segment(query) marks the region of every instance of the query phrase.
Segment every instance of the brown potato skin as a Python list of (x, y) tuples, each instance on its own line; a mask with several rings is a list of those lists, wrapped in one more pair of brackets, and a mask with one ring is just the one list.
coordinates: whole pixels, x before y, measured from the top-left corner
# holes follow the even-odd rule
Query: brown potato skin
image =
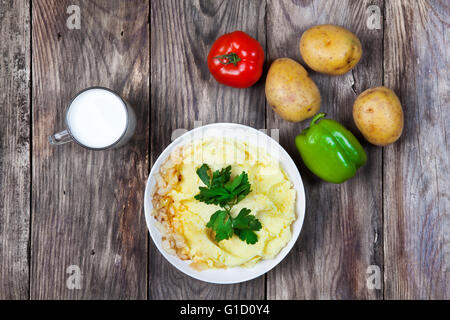
[(299, 46), (301, 55), (306, 64), (312, 69), (318, 72), (330, 75), (341, 75), (346, 73), (356, 66), (362, 55), (362, 47), (360, 42), (356, 35), (343, 27), (332, 25), (317, 25), (305, 31), (301, 37)]
[(353, 108), (353, 117), (356, 125), (366, 139), (371, 143), (378, 146), (386, 146), (398, 140), (402, 133), (404, 123), (402, 106), (396, 94), (391, 90), (385, 87), (379, 87), (371, 88), (366, 90), (360, 94), (354, 103)]
[(298, 122), (311, 117), (317, 113), (320, 108), (321, 98), (319, 90), (313, 80), (309, 77), (307, 72), (302, 65), (291, 59), (287, 58), (279, 58), (274, 61), (270, 67), (266, 78), (265, 89), (266, 97), (269, 103), (277, 114), (284, 119), (293, 122)]

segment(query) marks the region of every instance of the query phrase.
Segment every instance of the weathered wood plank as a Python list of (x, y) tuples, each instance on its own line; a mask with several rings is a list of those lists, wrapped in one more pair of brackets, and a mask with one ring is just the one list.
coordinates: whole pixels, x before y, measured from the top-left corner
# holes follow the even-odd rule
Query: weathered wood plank
[(385, 264), (385, 299), (450, 299), (450, 233), (449, 174), (449, 150), (448, 127), (450, 120), (449, 76), (449, 6), (445, 1), (386, 1), (385, 45), (384, 50), (385, 85), (396, 91), (404, 107), (405, 123), (403, 135), (394, 145), (384, 148), (384, 222)]
[[(252, 88), (239, 90), (223, 86), (215, 82), (208, 70), (206, 60), (211, 45), (220, 35), (239, 29), (248, 33), (265, 45), (265, 1), (205, 1), (153, 0), (151, 4), (151, 124), (152, 162), (171, 141), (171, 134), (176, 128), (192, 129), (196, 120), (200, 121), (204, 124), (218, 122), (236, 122), (259, 128), (265, 128), (265, 104), (262, 80)], [(264, 277), (238, 285), (211, 285), (193, 279), (184, 275), (169, 264), (151, 243), (150, 256), (149, 293), (151, 299), (230, 299), (264, 299)]]
[[(148, 170), (149, 68), (149, 26), (148, 22), (149, 4), (145, 1), (77, 1), (81, 15), (81, 29), (68, 30), (65, 22), (70, 15), (65, 12), (72, 1), (48, 1), (33, 1), (32, 13), (33, 17), (32, 41), (33, 47), (33, 120), (32, 247), (31, 299), (145, 299), (147, 295), (147, 243), (148, 239), (143, 212), (143, 193)], [(48, 143), (47, 136), (64, 127), (64, 109), (71, 97), (80, 90), (93, 85), (106, 86), (118, 92), (134, 107), (138, 120), (136, 134), (128, 144), (120, 149), (96, 152), (85, 150), (74, 143), (52, 148)], [(65, 273), (70, 264), (79, 266), (82, 276), (81, 289), (68, 290), (66, 283), (69, 274)]]
[(321, 111), (327, 113), (328, 117), (340, 121), (359, 138), (368, 153), (368, 163), (359, 171), (355, 177), (341, 185), (326, 183), (313, 176), (303, 164), (295, 147), (294, 137), (310, 124), (308, 120), (301, 123), (289, 123), (280, 119), (268, 105), (267, 112), (267, 127), (280, 129), (280, 141), (297, 163), (304, 182), (307, 199), (305, 222), (299, 239), (292, 251), (280, 265), (268, 274), (267, 289), (267, 299), (380, 299), (383, 295), (382, 290), (369, 290), (366, 286), (367, 268), (371, 265), (383, 266), (382, 238), (382, 151), (364, 141), (352, 121), (352, 106), (357, 94), (369, 87), (382, 84), (382, 44), (383, 30), (369, 30), (366, 26), (366, 8), (371, 4), (378, 5), (382, 9), (382, 1), (268, 1), (267, 10), (267, 49), (269, 62), (281, 57), (289, 57), (301, 62), (299, 50), (299, 40), (305, 29), (318, 24), (335, 24), (343, 26), (354, 32), (361, 40), (363, 47), (363, 56), (358, 66), (346, 75), (333, 77), (310, 72), (311, 76), (318, 86), (322, 96)]
[(0, 147), (0, 294), (0, 299), (27, 299), (29, 295), (29, 261), (28, 257), (29, 241), (30, 196), (30, 96), (30, 27), (29, 4), (28, 1), (0, 1)]

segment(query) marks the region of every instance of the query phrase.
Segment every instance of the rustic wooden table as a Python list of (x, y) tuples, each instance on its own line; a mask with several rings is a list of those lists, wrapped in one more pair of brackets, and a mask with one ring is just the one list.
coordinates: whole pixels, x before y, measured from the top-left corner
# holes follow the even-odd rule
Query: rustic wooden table
[[(447, 1), (368, 0), (360, 1), (327, 0), (299, 1), (264, 0), (220, 1), (177, 0), (125, 1), (20, 0), (0, 1), (0, 299), (7, 299), (294, 299), (371, 299), (450, 298), (450, 229), (448, 131), (449, 119), (449, 9)], [(280, 141), (297, 163), (305, 184), (307, 200), (306, 218), (299, 240), (283, 262), (264, 276), (238, 285), (212, 285), (189, 278), (167, 263), (149, 238), (143, 214), (144, 187), (152, 163), (169, 143), (174, 129), (192, 129), (195, 123), (235, 122), (261, 129), (279, 129)], [(276, 57), (289, 57), (301, 61), (298, 48), (299, 35), (310, 26), (325, 23), (342, 25), (356, 33), (362, 42), (364, 53), (360, 64), (345, 76), (333, 77), (310, 73), (321, 91), (323, 100), (321, 109), (350, 128), (363, 141), (369, 160), (356, 177), (339, 186), (319, 181), (303, 166), (292, 140), (309, 122), (289, 123), (276, 116), (264, 98), (264, 79), (249, 89), (234, 89), (217, 84), (209, 73), (205, 61), (209, 48), (218, 36), (241, 28), (261, 42), (266, 54), (265, 70)], [(47, 136), (63, 128), (64, 106), (77, 91), (92, 85), (106, 86), (120, 93), (134, 106), (138, 119), (137, 131), (132, 141), (121, 149), (98, 152), (85, 150), (73, 143), (58, 147), (49, 146)], [(380, 85), (390, 86), (398, 95), (405, 111), (405, 128), (401, 139), (393, 145), (383, 148), (372, 146), (363, 140), (352, 121), (352, 104), (358, 94), (367, 88)], [(82, 277), (79, 288), (66, 285), (79, 266)], [(80, 9), (80, 29), (76, 24), (72, 3)], [(379, 287), (374, 279), (379, 269), (381, 277)], [(381, 24), (377, 27), (377, 7), (381, 15)]]

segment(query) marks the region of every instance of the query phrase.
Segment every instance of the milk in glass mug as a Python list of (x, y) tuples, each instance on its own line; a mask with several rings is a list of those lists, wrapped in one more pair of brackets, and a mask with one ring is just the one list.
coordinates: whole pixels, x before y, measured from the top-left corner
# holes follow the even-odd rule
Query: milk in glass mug
[(78, 93), (67, 106), (65, 118), (66, 129), (50, 136), (48, 141), (53, 145), (58, 145), (73, 141), (85, 148), (93, 150), (103, 150), (115, 148), (123, 145), (131, 138), (134, 133), (136, 125), (136, 119), (134, 111), (127, 102), (116, 93), (107, 88), (101, 87), (90, 87)]

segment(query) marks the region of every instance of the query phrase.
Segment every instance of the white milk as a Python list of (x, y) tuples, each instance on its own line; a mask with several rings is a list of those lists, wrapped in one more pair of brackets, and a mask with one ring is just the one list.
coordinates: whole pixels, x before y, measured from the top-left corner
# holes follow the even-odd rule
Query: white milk
[(72, 136), (80, 143), (91, 148), (104, 148), (113, 144), (121, 138), (125, 131), (127, 126), (127, 114), (125, 106), (121, 99), (112, 92), (97, 88), (93, 88), (85, 91), (78, 95), (72, 102), (67, 114), (67, 122)]

